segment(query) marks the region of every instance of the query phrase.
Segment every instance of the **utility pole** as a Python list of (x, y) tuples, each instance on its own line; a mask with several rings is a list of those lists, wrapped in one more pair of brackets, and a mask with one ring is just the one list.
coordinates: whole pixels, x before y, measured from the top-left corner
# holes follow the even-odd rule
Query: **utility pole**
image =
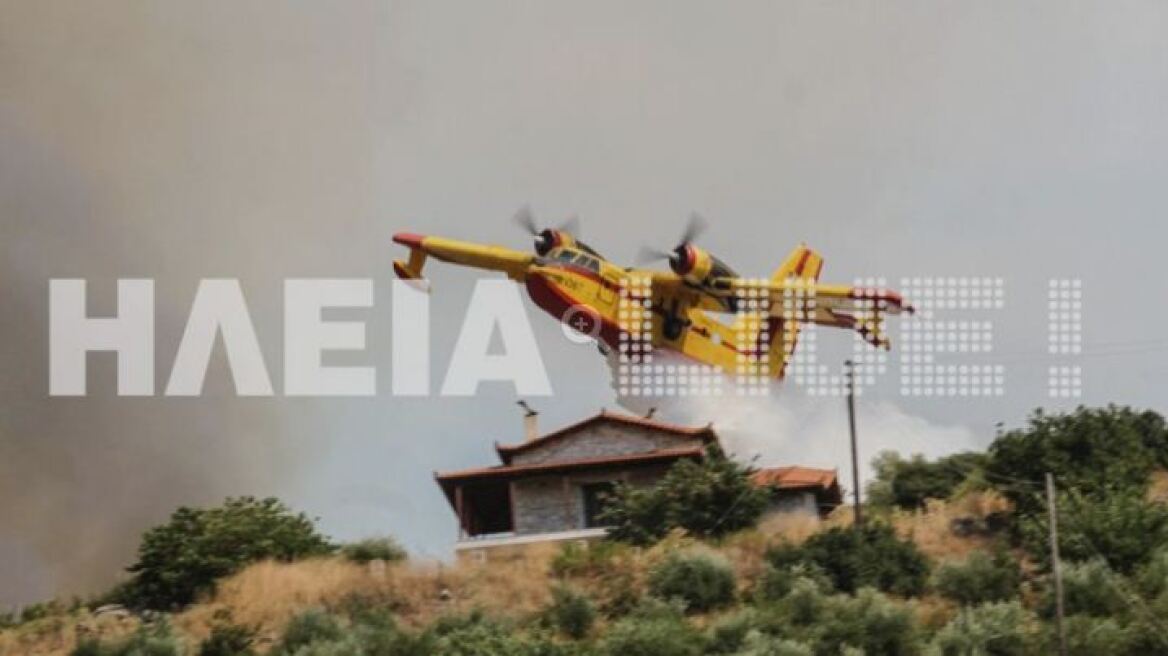
[(1051, 473), (1047, 471), (1045, 478), (1048, 507), (1049, 535), (1052, 564), (1052, 572), (1055, 583), (1057, 626), (1059, 638), (1059, 656), (1067, 656), (1066, 630), (1065, 632), (1063, 590), (1057, 528), (1057, 513), (1054, 480)]
[(850, 359), (845, 361), (848, 388), (847, 395), (847, 403), (850, 435), (853, 491), (854, 497), (854, 525), (858, 530), (862, 525), (862, 514), (861, 510), (857, 439), (855, 413), (855, 363)]

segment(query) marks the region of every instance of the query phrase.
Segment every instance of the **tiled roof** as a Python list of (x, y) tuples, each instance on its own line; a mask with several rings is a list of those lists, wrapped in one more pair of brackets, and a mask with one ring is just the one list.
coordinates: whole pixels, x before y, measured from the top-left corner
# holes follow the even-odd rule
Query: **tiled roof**
[(827, 489), (837, 484), (837, 474), (836, 470), (820, 469), (794, 466), (759, 469), (752, 476), (752, 481), (757, 485), (781, 489), (814, 488)]
[(716, 436), (711, 425), (688, 427), (620, 413), (614, 413), (603, 410), (598, 414), (529, 441), (510, 445), (495, 444), (495, 449), (504, 463), (510, 463), (512, 454), (519, 453), (572, 433), (587, 426), (604, 421), (651, 429), (681, 437), (702, 437), (707, 443), (716, 441)]
[(661, 460), (671, 460), (686, 457), (701, 457), (704, 452), (703, 447), (682, 447), (684, 448), (665, 449), (633, 454), (599, 457), (542, 463), (519, 465), (501, 465), (490, 467), (469, 469), (450, 472), (435, 473), (435, 478), (441, 482), (465, 479), (503, 477), (520, 474), (528, 474), (625, 464), (634, 464), (651, 462)]

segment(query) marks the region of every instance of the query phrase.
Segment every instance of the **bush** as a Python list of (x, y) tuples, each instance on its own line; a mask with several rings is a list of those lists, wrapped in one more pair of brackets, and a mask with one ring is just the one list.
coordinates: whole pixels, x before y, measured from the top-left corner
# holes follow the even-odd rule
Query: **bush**
[(730, 604), (734, 600), (735, 580), (732, 568), (725, 562), (712, 556), (703, 554), (674, 554), (670, 555), (649, 572), (648, 585), (651, 594), (662, 599), (679, 599), (684, 602), (687, 611), (703, 612)]
[(444, 617), (434, 624), (429, 631), (432, 641), (425, 650), (416, 652), (418, 656), (436, 654), (443, 656), (568, 656), (581, 651), (558, 644), (541, 635), (522, 636), (509, 625), (490, 620), (477, 611), (467, 616)]
[(964, 608), (936, 634), (931, 644), (932, 651), (939, 656), (1023, 656), (1034, 651), (1029, 647), (1033, 638), (1028, 631), (1028, 617), (1020, 602), (1016, 601), (989, 603)]
[[(1068, 656), (1125, 656), (1133, 653), (1130, 649), (1131, 637), (1126, 629), (1112, 618), (1100, 618), (1080, 615), (1068, 617), (1066, 621)], [(1043, 653), (1057, 653), (1057, 630), (1052, 623), (1047, 628), (1047, 646)]]
[(589, 633), (596, 617), (596, 609), (590, 600), (581, 594), (569, 588), (561, 586), (553, 589), (553, 600), (545, 614), (550, 623), (565, 635), (575, 639), (581, 639)]
[(948, 499), (970, 475), (983, 467), (987, 459), (985, 454), (972, 452), (958, 453), (930, 462), (920, 455), (916, 455), (906, 461), (893, 451), (884, 451), (871, 462), (876, 476), (867, 488), (868, 504), (877, 507), (897, 507), (905, 509), (923, 508), (927, 499)]
[(214, 625), (210, 634), (200, 645), (197, 656), (252, 656), (256, 652), (252, 649), (257, 633), (255, 628), (225, 622), (221, 622)]
[(706, 654), (733, 654), (742, 649), (749, 634), (757, 632), (758, 622), (757, 612), (753, 609), (747, 608), (728, 615), (718, 620), (709, 630), (709, 638), (706, 648)]
[(335, 617), (320, 609), (311, 609), (293, 617), (286, 627), (280, 642), (273, 653), (288, 655), (295, 654), (301, 649), (312, 644), (339, 641), (343, 636), (344, 632)]
[(841, 654), (848, 648), (860, 649), (862, 654), (884, 654), (905, 655), (918, 653), (920, 649), (920, 638), (912, 607), (906, 604), (897, 603), (871, 588), (862, 588), (854, 596), (836, 595), (829, 598), (818, 623), (812, 626), (812, 635), (816, 636), (816, 651), (820, 654)]
[[(1131, 573), (1150, 560), (1156, 549), (1168, 542), (1168, 508), (1161, 503), (1146, 501), (1142, 489), (1109, 488), (1101, 490), (1091, 497), (1073, 491), (1060, 494), (1058, 500), (1060, 555), (1067, 561), (1082, 561), (1104, 558), (1111, 567), (1124, 574)], [(1046, 519), (1032, 518), (1021, 527), (1023, 543), (1034, 558), (1045, 565), (1049, 566), (1049, 552)]]
[(82, 640), (72, 652), (72, 656), (181, 656), (184, 652), (180, 642), (173, 634), (168, 622), (160, 622), (153, 625), (145, 625), (126, 638), (110, 642), (104, 642), (94, 639)]
[(1150, 556), (1148, 562), (1138, 570), (1134, 578), (1136, 584), (1141, 594), (1148, 599), (1156, 599), (1168, 591), (1168, 548), (1162, 546)]
[(681, 609), (660, 602), (650, 602), (639, 607), (631, 614), (613, 625), (600, 643), (600, 652), (608, 656), (698, 656), (704, 653), (702, 635), (684, 620)]
[(316, 532), (312, 521), (302, 513), (296, 515), (274, 498), (259, 500), (250, 497), (228, 498), (222, 506), (210, 509), (178, 508), (166, 524), (150, 529), (144, 534), (138, 550), (138, 561), (128, 569), (135, 576), (122, 588), (123, 602), (131, 606), (162, 610), (168, 610), (189, 604), (201, 593), (210, 591), (219, 578), (235, 572), (247, 563), (265, 559), (291, 560), (302, 557), (329, 553), (334, 549), (327, 540)]
[(1018, 564), (1007, 552), (1000, 550), (991, 556), (982, 552), (973, 552), (964, 562), (952, 562), (941, 565), (934, 574), (934, 587), (942, 596), (964, 605), (974, 605), (989, 602), (1004, 601), (1018, 596), (1021, 574)]
[(614, 560), (625, 554), (629, 549), (626, 545), (616, 542), (603, 540), (584, 544), (573, 542), (565, 542), (551, 562), (551, 568), (554, 575), (561, 577), (584, 576), (599, 576), (610, 570)]
[(340, 548), (340, 552), (348, 561), (364, 564), (376, 560), (391, 562), (406, 560), (407, 555), (404, 549), (391, 537), (382, 537), (380, 538), (368, 538), (357, 542), (344, 544)]
[(1040, 486), (1046, 472), (1053, 472), (1061, 489), (1100, 490), (1119, 485), (1143, 492), (1153, 467), (1168, 465), (1168, 429), (1162, 416), (1150, 411), (1138, 412), (1126, 407), (1109, 406), (1101, 409), (1079, 408), (1070, 414), (1046, 415), (1040, 409), (1031, 414), (1027, 428), (1000, 434), (990, 446), (986, 472), (991, 484), (999, 484), (1002, 493), (1013, 502), (1016, 509), (1022, 516), (1041, 516), (1045, 511)]
[(741, 650), (735, 652), (735, 656), (814, 656), (814, 649), (806, 643), (771, 636), (755, 631), (746, 636)]
[(768, 564), (755, 584), (754, 593), (755, 600), (761, 602), (771, 602), (783, 599), (793, 590), (796, 582), (801, 579), (811, 580), (820, 590), (827, 590), (833, 587), (832, 581), (818, 566), (805, 563), (799, 563), (785, 567), (778, 567)]
[(642, 545), (652, 544), (677, 527), (697, 537), (717, 537), (755, 525), (769, 503), (768, 492), (750, 482), (751, 470), (729, 459), (717, 447), (711, 447), (702, 462), (683, 460), (675, 463), (661, 480), (651, 487), (618, 485), (602, 514), (602, 521), (610, 526), (609, 535), (611, 539)]
[[(1102, 560), (1098, 559), (1081, 563), (1064, 563), (1062, 571), (1064, 598), (1064, 608), (1067, 614), (1080, 614), (1101, 617), (1119, 615), (1125, 612), (1127, 608), (1125, 593), (1128, 583)], [(1048, 577), (1046, 581), (1040, 609), (1045, 618), (1054, 618), (1056, 605), (1053, 581)]]
[(912, 542), (898, 538), (889, 526), (871, 523), (859, 529), (837, 527), (815, 534), (800, 546), (782, 545), (768, 550), (767, 558), (771, 565), (779, 569), (798, 564), (815, 566), (824, 572), (838, 591), (853, 592), (862, 587), (873, 587), (881, 591), (908, 596), (920, 594), (924, 589), (929, 570), (928, 561)]

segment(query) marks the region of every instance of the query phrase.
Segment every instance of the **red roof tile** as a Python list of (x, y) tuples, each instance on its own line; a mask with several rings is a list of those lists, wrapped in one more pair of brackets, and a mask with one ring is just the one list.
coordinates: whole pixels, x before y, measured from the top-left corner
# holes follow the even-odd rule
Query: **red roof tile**
[(752, 476), (752, 481), (757, 485), (783, 489), (806, 488), (816, 488), (827, 489), (837, 484), (837, 470), (820, 469), (793, 466), (787, 467), (777, 467), (758, 470)]
[(486, 478), (572, 469), (589, 468), (609, 465), (642, 463), (660, 460), (669, 460), (687, 457), (701, 457), (704, 452), (703, 447), (682, 447), (684, 448), (664, 449), (641, 453), (559, 461), (521, 465), (502, 465), (440, 473), (435, 473), (435, 478), (441, 482), (472, 478)]

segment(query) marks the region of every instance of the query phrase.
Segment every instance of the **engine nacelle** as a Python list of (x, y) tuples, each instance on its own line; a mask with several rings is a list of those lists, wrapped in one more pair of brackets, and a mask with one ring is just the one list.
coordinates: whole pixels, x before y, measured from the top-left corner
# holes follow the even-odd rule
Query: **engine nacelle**
[(545, 256), (552, 250), (558, 247), (575, 247), (578, 241), (570, 234), (566, 232), (549, 228), (541, 231), (535, 235), (533, 243), (535, 251), (539, 256)]
[(669, 259), (670, 268), (679, 276), (688, 282), (695, 285), (701, 285), (711, 278), (737, 277), (737, 274), (715, 256), (691, 243), (685, 243), (675, 248)]

